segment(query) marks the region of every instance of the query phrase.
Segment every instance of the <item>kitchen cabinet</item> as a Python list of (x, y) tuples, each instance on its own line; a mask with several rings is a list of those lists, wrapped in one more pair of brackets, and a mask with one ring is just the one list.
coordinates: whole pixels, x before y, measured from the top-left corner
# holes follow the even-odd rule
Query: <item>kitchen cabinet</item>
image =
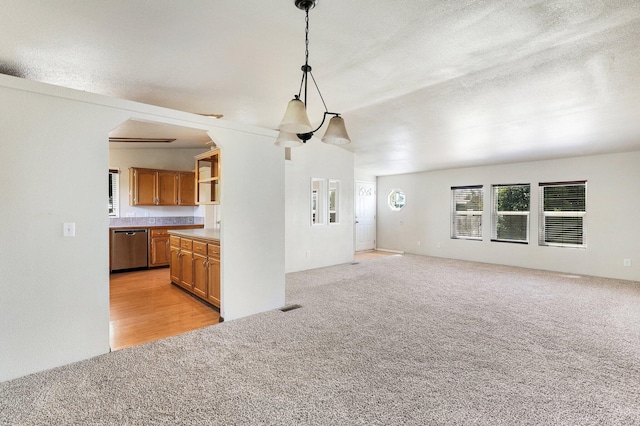
[(170, 243), (169, 234), (167, 229), (150, 229), (149, 250), (149, 267), (165, 266), (170, 263)]
[(177, 204), (181, 206), (195, 206), (195, 172), (178, 172), (178, 189), (178, 195)]
[(220, 204), (220, 173), (221, 169), (220, 156), (220, 150), (214, 149), (199, 155), (195, 157), (195, 164), (196, 200), (196, 204)]
[(134, 206), (195, 206), (195, 173), (165, 170), (140, 168), (133, 167), (129, 169), (129, 205)]
[(170, 276), (173, 283), (179, 285), (201, 299), (219, 308), (221, 303), (220, 286), (220, 244), (218, 240), (202, 237), (183, 236), (173, 235), (176, 231), (171, 231), (170, 243), (171, 247), (171, 255)]
[(220, 307), (220, 247), (219, 243), (212, 243), (208, 245), (207, 279), (207, 292), (206, 297), (209, 302), (215, 306)]
[(170, 278), (171, 282), (175, 283), (179, 283), (181, 279), (180, 248), (180, 238), (175, 236), (170, 236)]
[(192, 241), (193, 249), (193, 263), (194, 267), (193, 280), (193, 292), (201, 298), (205, 299), (207, 292), (207, 264), (208, 260), (207, 255), (207, 244), (200, 241)]
[(193, 291), (193, 264), (192, 241), (180, 238), (180, 242), (179, 263), (180, 275), (180, 279), (178, 283), (180, 285), (189, 291)]

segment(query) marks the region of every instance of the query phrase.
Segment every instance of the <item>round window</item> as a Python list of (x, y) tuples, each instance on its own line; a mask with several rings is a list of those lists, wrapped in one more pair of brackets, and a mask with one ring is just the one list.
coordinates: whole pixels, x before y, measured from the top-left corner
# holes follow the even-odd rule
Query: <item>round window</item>
[(406, 203), (406, 194), (400, 189), (392, 189), (388, 195), (388, 203), (389, 207), (393, 210), (400, 210), (405, 207)]

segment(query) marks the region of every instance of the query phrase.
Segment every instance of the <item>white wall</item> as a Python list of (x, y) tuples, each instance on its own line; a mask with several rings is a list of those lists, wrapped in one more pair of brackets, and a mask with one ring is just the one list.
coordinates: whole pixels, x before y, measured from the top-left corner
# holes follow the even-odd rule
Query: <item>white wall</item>
[[(109, 352), (108, 218), (106, 208), (107, 170), (109, 166), (108, 132), (129, 118), (193, 127), (208, 131), (223, 148), (222, 188), (224, 207), (229, 214), (221, 231), (225, 318), (231, 319), (282, 306), (284, 302), (284, 163), (280, 151), (273, 144), (275, 132), (122, 100), (115, 99), (0, 75), (0, 157), (3, 161), (0, 173), (2, 201), (0, 205), (0, 239), (4, 248), (0, 263), (0, 380), (5, 380)], [(76, 222), (76, 237), (62, 237), (63, 222)], [(266, 208), (256, 210), (256, 202)]]
[(363, 171), (359, 169), (355, 169), (354, 172), (354, 177), (355, 181), (374, 182), (374, 184), (377, 180), (375, 175), (372, 175)]
[(194, 171), (195, 165), (194, 156), (208, 150), (208, 148), (196, 149), (119, 149), (109, 149), (109, 168), (118, 168), (120, 177), (120, 217), (125, 218), (128, 214), (132, 214), (136, 217), (146, 217), (194, 216), (197, 208), (186, 206), (129, 206), (129, 167), (135, 167), (182, 171)]
[[(626, 153), (493, 166), (378, 177), (378, 247), (426, 255), (502, 264), (579, 274), (634, 280), (640, 280), (640, 254), (638, 243), (640, 239), (640, 222), (637, 217), (640, 210), (640, 198), (637, 186), (640, 181), (640, 152)], [(578, 249), (538, 246), (537, 239), (538, 182), (587, 180), (587, 249)], [(490, 184), (508, 184), (513, 183), (531, 183), (530, 241), (528, 245), (491, 242)], [(465, 185), (485, 185), (485, 210), (483, 216), (484, 240), (480, 241), (450, 239), (450, 187)], [(386, 204), (386, 194), (396, 186), (407, 193), (407, 206), (400, 212), (391, 211)], [(623, 259), (632, 259), (632, 267), (623, 267)]]
[[(286, 163), (286, 207), (285, 218), (286, 222), (285, 233), (286, 249), (285, 264), (286, 272), (291, 272), (316, 268), (338, 264), (352, 262), (354, 254), (354, 158), (353, 153), (339, 147), (325, 144), (314, 138), (302, 146), (291, 150), (292, 160)], [(340, 180), (339, 224), (325, 224), (312, 226), (310, 218), (310, 202), (311, 178), (325, 178), (325, 190), (328, 179)]]
[(285, 298), (284, 255), (285, 251), (284, 231), (284, 161), (281, 150), (274, 145), (275, 136), (266, 136), (235, 131), (227, 129), (217, 129), (209, 133), (221, 150), (221, 251), (222, 299), (221, 314), (226, 321), (284, 306)]

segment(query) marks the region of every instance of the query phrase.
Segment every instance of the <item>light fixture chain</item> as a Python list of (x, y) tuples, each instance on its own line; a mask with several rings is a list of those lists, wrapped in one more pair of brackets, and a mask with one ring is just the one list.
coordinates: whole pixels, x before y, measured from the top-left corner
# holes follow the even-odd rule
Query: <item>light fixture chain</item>
[(305, 26), (305, 65), (307, 65), (308, 67), (309, 48), (309, 10), (307, 7), (306, 11)]

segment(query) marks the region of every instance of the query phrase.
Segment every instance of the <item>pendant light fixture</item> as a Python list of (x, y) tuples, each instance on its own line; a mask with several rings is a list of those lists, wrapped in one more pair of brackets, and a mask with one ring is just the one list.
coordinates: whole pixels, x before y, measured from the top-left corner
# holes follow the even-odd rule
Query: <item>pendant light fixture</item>
[[(338, 145), (349, 144), (350, 140), (343, 119), (339, 113), (329, 112), (312, 72), (312, 67), (308, 64), (309, 52), (309, 10), (314, 8), (319, 0), (295, 0), (295, 6), (299, 9), (305, 11), (306, 16), (305, 23), (305, 63), (301, 68), (303, 74), (298, 94), (289, 103), (284, 116), (278, 128), (280, 132), (274, 144), (287, 147), (298, 146), (310, 139), (323, 125), (328, 115), (334, 116), (330, 119), (325, 135), (321, 139), (323, 143)], [(313, 129), (306, 112), (307, 99), (307, 89), (309, 76), (311, 78), (325, 109), (321, 123), (317, 128)]]

